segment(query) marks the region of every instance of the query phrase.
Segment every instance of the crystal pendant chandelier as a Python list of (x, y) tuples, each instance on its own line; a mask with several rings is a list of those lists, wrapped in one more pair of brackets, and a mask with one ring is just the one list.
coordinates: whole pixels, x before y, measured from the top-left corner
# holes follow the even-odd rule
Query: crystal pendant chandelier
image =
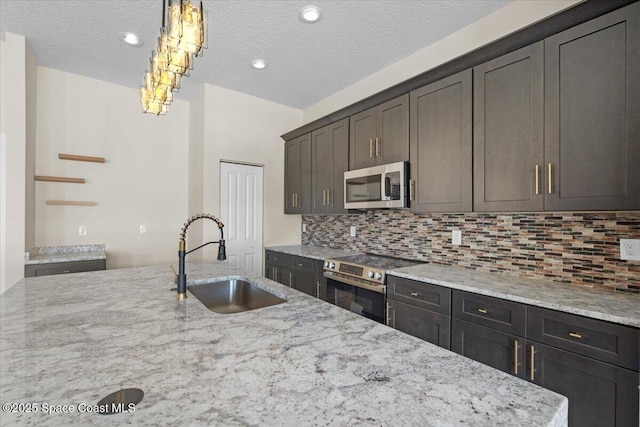
[(190, 0), (169, 0), (167, 8), (167, 1), (163, 0), (163, 16), (157, 48), (152, 54), (150, 61), (150, 68), (145, 72), (144, 83), (140, 88), (140, 96), (143, 112), (152, 114), (161, 115), (166, 113), (167, 107), (173, 100), (173, 92), (179, 91), (181, 78), (189, 75), (193, 67), (194, 58), (201, 55), (206, 47), (207, 39), (206, 14), (200, 1), (199, 6), (192, 4)]

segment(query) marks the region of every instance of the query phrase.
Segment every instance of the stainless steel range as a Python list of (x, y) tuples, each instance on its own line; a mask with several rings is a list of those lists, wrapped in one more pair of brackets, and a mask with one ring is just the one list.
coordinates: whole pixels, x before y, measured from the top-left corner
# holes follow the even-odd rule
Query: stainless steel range
[(363, 254), (324, 260), (324, 276), (327, 280), (327, 288), (325, 301), (382, 323), (386, 321), (385, 317), (386, 295), (386, 271), (418, 264), (420, 262), (370, 254)]

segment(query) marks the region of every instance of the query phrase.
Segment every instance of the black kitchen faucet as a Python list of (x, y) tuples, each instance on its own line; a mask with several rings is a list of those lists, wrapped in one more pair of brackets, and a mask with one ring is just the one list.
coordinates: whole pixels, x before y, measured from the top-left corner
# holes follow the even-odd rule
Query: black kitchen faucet
[[(187, 281), (185, 269), (185, 257), (190, 253), (210, 244), (218, 243), (219, 245), (217, 260), (222, 261), (226, 260), (226, 250), (223, 232), (224, 224), (219, 219), (212, 215), (208, 214), (199, 214), (190, 218), (184, 225), (181, 231), (179, 245), (179, 268), (177, 280), (177, 299), (181, 300), (186, 298), (186, 289)], [(209, 219), (215, 222), (220, 230), (220, 241), (212, 241), (199, 246), (185, 253), (186, 239), (187, 228), (194, 222), (200, 219)]]

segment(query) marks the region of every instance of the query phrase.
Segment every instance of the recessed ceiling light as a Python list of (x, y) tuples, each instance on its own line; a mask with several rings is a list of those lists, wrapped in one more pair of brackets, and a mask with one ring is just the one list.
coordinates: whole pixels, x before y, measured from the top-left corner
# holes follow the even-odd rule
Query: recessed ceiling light
[(319, 8), (315, 6), (305, 6), (300, 12), (300, 18), (303, 22), (310, 23), (314, 23), (320, 20), (321, 16), (321, 12)]
[(119, 36), (122, 41), (129, 45), (136, 47), (139, 47), (143, 45), (143, 40), (137, 35), (133, 33), (129, 32), (123, 32), (119, 34)]
[(265, 61), (262, 59), (254, 59), (251, 64), (253, 68), (260, 70), (265, 69), (267, 65)]

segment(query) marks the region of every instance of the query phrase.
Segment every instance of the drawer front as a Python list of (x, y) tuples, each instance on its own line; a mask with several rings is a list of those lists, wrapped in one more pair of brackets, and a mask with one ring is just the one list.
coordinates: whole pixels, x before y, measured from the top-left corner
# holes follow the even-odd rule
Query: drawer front
[(565, 350), (636, 371), (639, 370), (640, 329), (546, 309), (537, 307), (529, 307), (528, 312), (527, 332), (529, 339)]
[(287, 268), (291, 268), (293, 256), (279, 252), (267, 250), (265, 256), (266, 259), (265, 262), (270, 264)]
[(311, 274), (313, 274), (314, 259), (297, 256), (293, 257), (293, 269), (300, 272)]
[(392, 276), (387, 276), (387, 296), (388, 298), (440, 313), (450, 315), (451, 289), (418, 281)]
[(453, 290), (452, 293), (452, 316), (497, 330), (524, 337), (526, 330), (526, 306), (521, 304), (500, 299), (476, 294)]

